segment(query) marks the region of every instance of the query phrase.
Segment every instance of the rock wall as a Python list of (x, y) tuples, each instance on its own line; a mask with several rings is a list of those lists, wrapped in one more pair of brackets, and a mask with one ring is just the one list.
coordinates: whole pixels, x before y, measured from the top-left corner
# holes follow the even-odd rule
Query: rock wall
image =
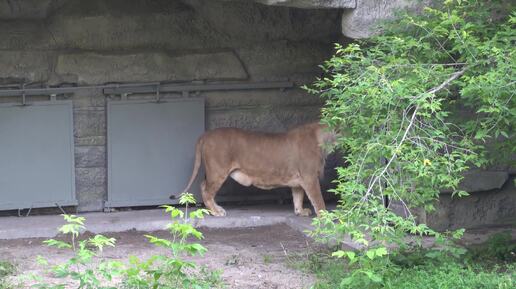
[[(29, 0), (8, 1), (0, 0), (0, 85), (24, 84), (28, 87), (138, 82), (243, 81), (262, 81), (291, 80), (298, 85), (310, 82), (320, 73), (318, 65), (330, 56), (334, 43), (341, 38), (339, 28), (340, 10), (316, 10), (266, 6), (251, 2), (233, 2), (206, 0)], [(202, 93), (206, 100), (206, 129), (229, 126), (268, 131), (282, 131), (295, 125), (317, 119), (321, 103), (318, 98), (296, 88), (284, 90), (261, 90)], [(107, 195), (106, 136), (106, 98), (100, 90), (91, 89), (73, 93), (76, 188), (80, 211), (101, 211)], [(240, 186), (230, 182), (223, 189), (222, 194), (230, 194), (242, 190)], [(0, 102), (20, 101), (15, 98), (0, 98)], [(163, 95), (164, 98), (178, 95)]]

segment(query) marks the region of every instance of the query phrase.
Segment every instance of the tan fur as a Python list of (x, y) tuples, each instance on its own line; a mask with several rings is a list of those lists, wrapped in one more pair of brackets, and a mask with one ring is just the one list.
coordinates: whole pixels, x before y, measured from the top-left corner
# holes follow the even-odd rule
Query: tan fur
[(193, 172), (185, 191), (189, 190), (198, 173), (202, 159), (207, 177), (201, 184), (203, 202), (213, 215), (222, 217), (226, 214), (224, 209), (216, 204), (214, 199), (217, 192), (228, 176), (245, 186), (253, 185), (259, 188), (268, 189), (287, 186), (292, 188), (294, 205), (296, 215), (310, 216), (311, 211), (302, 207), (305, 191), (318, 216), (320, 210), (325, 210), (325, 204), (320, 190), (319, 177), (323, 173), (326, 154), (326, 145), (335, 142), (335, 134), (329, 132), (325, 126), (317, 123), (312, 123), (300, 126), (285, 133), (270, 133), (252, 132), (234, 128), (218, 128), (205, 133), (197, 140)]

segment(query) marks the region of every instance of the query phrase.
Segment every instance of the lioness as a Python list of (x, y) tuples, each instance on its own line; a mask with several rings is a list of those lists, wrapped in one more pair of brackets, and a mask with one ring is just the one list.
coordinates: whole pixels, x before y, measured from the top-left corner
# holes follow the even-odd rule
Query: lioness
[(326, 144), (331, 144), (335, 142), (335, 134), (328, 130), (326, 126), (318, 123), (309, 123), (283, 133), (274, 133), (252, 132), (234, 128), (220, 128), (205, 132), (198, 140), (196, 144), (195, 159), (193, 172), (185, 191), (189, 190), (198, 173), (201, 163), (201, 159), (204, 159), (206, 178), (201, 185), (203, 202), (214, 216), (226, 216), (225, 210), (216, 203), (214, 199), (216, 194), (228, 176), (244, 186), (255, 186), (262, 189), (270, 189), (288, 186), (292, 191), (295, 215), (307, 216), (311, 215), (311, 210), (303, 207), (304, 191), (306, 193), (318, 216), (321, 210), (325, 210), (325, 204), (320, 189), (319, 177), (323, 174), (325, 159), (327, 155)]

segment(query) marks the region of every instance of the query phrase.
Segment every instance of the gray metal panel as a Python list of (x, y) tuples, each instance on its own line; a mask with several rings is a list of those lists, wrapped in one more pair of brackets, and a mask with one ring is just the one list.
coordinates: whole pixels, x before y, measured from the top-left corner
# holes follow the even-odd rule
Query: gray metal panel
[(72, 101), (62, 101), (48, 102), (34, 102), (27, 106), (21, 106), (17, 104), (0, 104), (0, 210), (44, 207), (63, 206), (77, 205), (75, 194), (73, 123)]
[[(204, 98), (189, 98), (170, 100), (160, 103), (145, 101), (108, 101), (108, 201), (105, 207), (139, 206), (165, 204), (178, 202), (168, 198), (172, 193), (176, 195), (181, 192), (188, 181), (192, 172), (196, 140), (204, 131)], [(191, 192), (198, 195), (199, 187), (198, 183), (193, 185)]]

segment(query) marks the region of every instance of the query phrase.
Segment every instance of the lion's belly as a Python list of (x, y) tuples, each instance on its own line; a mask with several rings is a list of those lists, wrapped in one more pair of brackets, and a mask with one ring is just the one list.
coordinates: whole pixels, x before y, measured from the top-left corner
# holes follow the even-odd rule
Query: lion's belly
[(297, 176), (280, 176), (274, 175), (256, 176), (252, 176), (243, 172), (240, 170), (234, 170), (230, 175), (233, 179), (239, 183), (244, 186), (250, 186), (252, 185), (259, 188), (269, 190), (267, 189), (271, 189), (288, 186), (289, 187), (296, 187), (300, 186), (300, 178)]

